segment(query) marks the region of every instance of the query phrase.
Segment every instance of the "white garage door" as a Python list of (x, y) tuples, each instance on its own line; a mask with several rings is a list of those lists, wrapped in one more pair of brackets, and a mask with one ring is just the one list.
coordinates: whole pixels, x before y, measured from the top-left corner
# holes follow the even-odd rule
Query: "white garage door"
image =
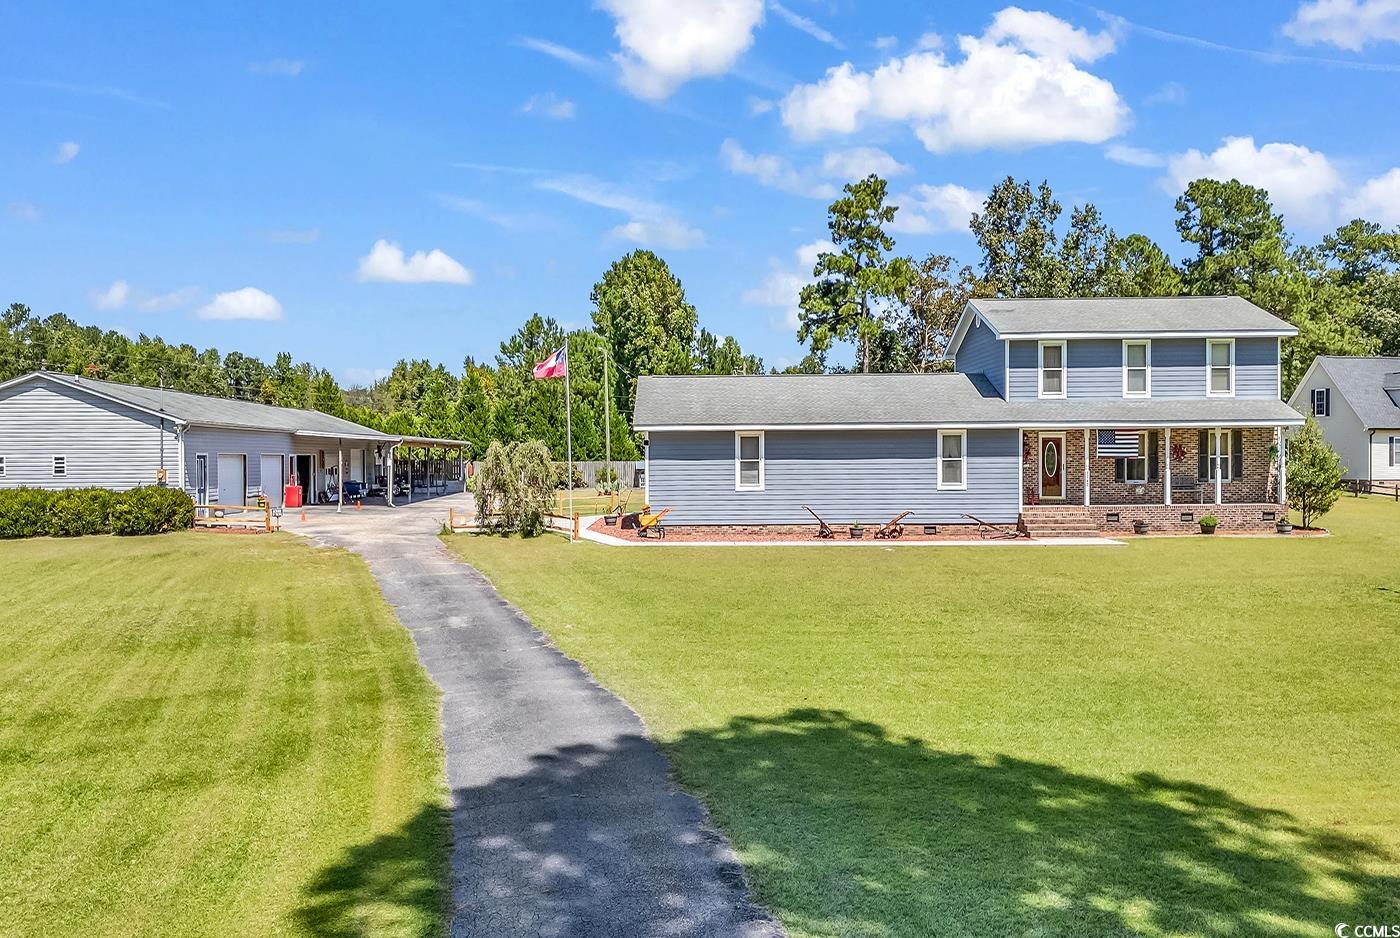
[(246, 456), (242, 454), (218, 454), (217, 459), (217, 481), (218, 503), (225, 505), (244, 505), (246, 497)]
[(261, 487), (270, 504), (274, 507), (283, 507), (284, 489), (283, 467), (284, 461), (280, 454), (262, 454), (261, 459)]

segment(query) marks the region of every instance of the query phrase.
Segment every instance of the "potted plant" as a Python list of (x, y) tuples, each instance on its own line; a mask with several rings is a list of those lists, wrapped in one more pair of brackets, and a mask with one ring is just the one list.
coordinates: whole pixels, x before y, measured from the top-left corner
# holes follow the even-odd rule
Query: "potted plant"
[(1276, 526), (1277, 533), (1282, 534), (1289, 534), (1293, 531), (1293, 526), (1286, 515), (1277, 519)]
[(849, 536), (853, 539), (859, 539), (863, 538), (863, 526), (858, 522), (854, 522), (849, 525)]
[(1219, 522), (1217, 517), (1211, 514), (1207, 514), (1199, 519), (1200, 530), (1202, 534), (1214, 534)]
[(1150, 529), (1147, 521), (1143, 519), (1138, 519), (1133, 522), (1133, 530), (1135, 535), (1146, 535)]

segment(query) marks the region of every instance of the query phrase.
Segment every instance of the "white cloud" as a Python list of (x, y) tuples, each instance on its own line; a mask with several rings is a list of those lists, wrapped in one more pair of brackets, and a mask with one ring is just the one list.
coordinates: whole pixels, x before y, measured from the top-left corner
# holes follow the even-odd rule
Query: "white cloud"
[(789, 25), (819, 41), (839, 49), (844, 48), (843, 44), (828, 31), (812, 20), (789, 9), (776, 0), (769, 0), (769, 8)]
[(1351, 51), (1360, 51), (1369, 43), (1400, 41), (1400, 0), (1310, 0), (1299, 7), (1293, 20), (1283, 27), (1283, 32), (1297, 42), (1308, 45), (1326, 43)]
[(567, 46), (540, 38), (525, 36), (517, 40), (520, 46), (543, 54), (583, 72), (591, 74), (600, 74), (604, 69), (604, 64), (594, 58)]
[(783, 123), (799, 138), (852, 133), (870, 121), (907, 122), (929, 151), (942, 152), (993, 147), (1015, 148), (1069, 141), (1100, 143), (1120, 133), (1131, 114), (1111, 83), (1080, 68), (1078, 63), (1092, 62), (1115, 49), (1113, 32), (1091, 33), (1044, 13), (1030, 13), (1011, 6), (998, 13), (982, 37), (958, 36), (962, 60), (951, 63), (942, 51), (923, 49), (892, 60), (871, 72), (859, 71), (849, 61), (829, 70), (819, 82), (794, 87), (781, 103)]
[(1353, 195), (1344, 202), (1343, 208), (1346, 218), (1361, 217), (1389, 226), (1400, 225), (1400, 168), (1394, 168), (1383, 174), (1367, 181), (1359, 187)]
[(60, 144), (57, 150), (54, 158), (54, 162), (59, 165), (64, 165), (73, 161), (79, 153), (80, 145), (76, 142), (68, 141)]
[(770, 258), (768, 272), (760, 284), (742, 293), (742, 300), (752, 305), (781, 310), (781, 317), (773, 323), (775, 327), (793, 331), (798, 328), (800, 307), (798, 301), (801, 290), (813, 280), (812, 272), (820, 253), (835, 250), (830, 241), (818, 240), (799, 246), (794, 252), (795, 266), (789, 268), (776, 258)]
[(723, 141), (720, 150), (721, 163), (732, 173), (754, 177), (760, 184), (795, 195), (828, 200), (839, 195), (840, 187), (829, 180), (837, 180), (843, 183), (864, 177), (872, 173), (891, 178), (906, 172), (910, 169), (880, 148), (860, 147), (827, 152), (819, 166), (797, 168), (788, 158), (776, 154), (750, 153), (732, 138)]
[(558, 96), (554, 91), (532, 95), (521, 107), (522, 113), (533, 114), (553, 119), (562, 120), (572, 119), (576, 112), (575, 104), (572, 100)]
[(142, 312), (161, 312), (187, 305), (193, 302), (199, 291), (193, 286), (161, 294), (155, 294), (133, 288), (126, 280), (116, 280), (106, 290), (95, 291), (90, 295), (95, 309), (110, 311), (131, 306)]
[(910, 169), (908, 165), (901, 163), (885, 151), (874, 147), (857, 147), (826, 152), (822, 162), (822, 172), (828, 176), (849, 181), (862, 178), (873, 173), (882, 177), (889, 178), (907, 173)]
[(1174, 81), (1168, 81), (1144, 99), (1144, 103), (1148, 105), (1177, 104), (1184, 103), (1188, 97), (1188, 90), (1181, 84)]
[(340, 384), (345, 387), (368, 387), (389, 376), (391, 369), (381, 368), (347, 367), (340, 373)]
[(1167, 161), (1167, 175), (1162, 182), (1168, 192), (1180, 193), (1190, 181), (1198, 178), (1235, 179), (1267, 190), (1274, 204), (1289, 220), (1308, 225), (1323, 225), (1330, 219), (1338, 196), (1345, 188), (1344, 180), (1325, 154), (1300, 145), (1278, 142), (1256, 146), (1252, 137), (1226, 137), (1219, 148), (1208, 154), (1195, 149), (1170, 156)]
[(196, 315), (202, 319), (217, 320), (258, 320), (263, 321), (280, 320), (282, 316), (282, 306), (272, 295), (253, 287), (246, 287), (238, 290), (216, 294), (211, 301), (196, 311)]
[(579, 201), (630, 216), (629, 220), (609, 231), (611, 237), (651, 247), (686, 249), (702, 245), (705, 239), (704, 233), (676, 217), (669, 207), (626, 191), (615, 185), (584, 175), (544, 178), (536, 184), (538, 188), (562, 194)]
[(736, 140), (726, 139), (721, 143), (720, 154), (721, 160), (726, 169), (735, 174), (751, 176), (762, 185), (795, 195), (823, 199), (833, 198), (839, 190), (832, 183), (820, 181), (811, 171), (799, 171), (786, 158), (773, 154), (748, 153)]
[(668, 97), (678, 86), (694, 78), (719, 76), (728, 71), (753, 42), (754, 31), (764, 19), (764, 0), (691, 0), (683, 5), (666, 0), (599, 0), (599, 5), (616, 19), (615, 33), (623, 50), (613, 56), (621, 70), (622, 85), (635, 96), (656, 101)]
[(895, 47), (898, 43), (897, 36), (879, 36), (872, 42), (872, 46), (878, 50), (883, 51), (887, 51)]
[(276, 58), (250, 63), (248, 67), (250, 72), (254, 74), (284, 77), (296, 77), (302, 72), (305, 66), (305, 61), (296, 59)]
[(986, 194), (953, 184), (937, 185), (921, 184), (913, 187), (909, 193), (891, 200), (901, 207), (890, 227), (891, 231), (910, 234), (925, 234), (967, 230), (971, 215), (982, 210)]
[(312, 244), (319, 240), (320, 233), (319, 229), (314, 227), (306, 229), (280, 229), (267, 231), (264, 235), (265, 239), (271, 243), (278, 244)]
[(1158, 167), (1166, 165), (1166, 158), (1158, 153), (1142, 148), (1121, 144), (1112, 144), (1105, 149), (1104, 156), (1111, 161), (1125, 165), (1137, 167)]
[(6, 211), (10, 216), (22, 221), (37, 223), (43, 217), (40, 209), (32, 203), (27, 201), (16, 201), (6, 204)]
[(95, 309), (107, 311), (119, 309), (126, 305), (130, 292), (129, 284), (123, 280), (116, 280), (106, 290), (94, 292), (91, 297)]
[(407, 257), (400, 246), (380, 238), (366, 256), (360, 259), (357, 275), (359, 280), (400, 283), (449, 283), (466, 285), (472, 283), (472, 272), (438, 248), (427, 252), (419, 251)]
[(772, 111), (775, 105), (772, 100), (751, 95), (746, 98), (746, 104), (748, 112), (751, 116), (758, 116)]

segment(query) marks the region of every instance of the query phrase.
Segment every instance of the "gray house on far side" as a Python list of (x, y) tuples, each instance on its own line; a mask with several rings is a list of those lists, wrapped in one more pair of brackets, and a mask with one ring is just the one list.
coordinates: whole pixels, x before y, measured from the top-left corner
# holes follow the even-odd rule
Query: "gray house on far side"
[(1290, 398), (1290, 404), (1304, 414), (1315, 418), (1331, 446), (1338, 452), (1346, 469), (1344, 477), (1352, 480), (1400, 482), (1400, 357), (1365, 357), (1317, 356)]

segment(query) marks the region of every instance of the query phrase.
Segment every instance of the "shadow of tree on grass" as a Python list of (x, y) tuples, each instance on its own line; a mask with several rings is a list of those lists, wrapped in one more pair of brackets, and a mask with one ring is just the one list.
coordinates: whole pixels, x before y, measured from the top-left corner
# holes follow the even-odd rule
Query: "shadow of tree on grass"
[(684, 782), (702, 794), (746, 863), (762, 902), (791, 927), (818, 935), (1232, 935), (1331, 935), (1337, 922), (1393, 922), (1400, 918), (1400, 879), (1376, 871), (1392, 861), (1370, 843), (1333, 829), (1309, 829), (1284, 812), (1247, 804), (1216, 788), (1141, 773), (1123, 784), (1069, 772), (1054, 766), (1004, 757), (987, 760), (931, 749), (920, 740), (891, 737), (883, 728), (836, 711), (804, 709), (773, 717), (737, 717), (721, 730), (690, 731), (665, 747)]
[[(819, 936), (1270, 936), (1331, 935), (1335, 924), (1400, 921), (1400, 883), (1392, 859), (1364, 839), (1304, 825), (1285, 812), (1246, 803), (1219, 789), (1144, 773), (1118, 783), (1024, 760), (943, 752), (838, 711), (802, 709), (771, 717), (737, 717), (719, 729), (690, 730), (664, 746), (683, 785), (701, 795), (745, 862), (759, 902), (797, 933)], [(655, 758), (650, 741), (628, 734), (611, 747), (579, 746), (534, 756), (529, 771), (454, 792), (457, 879), (452, 935), (613, 936), (770, 934), (764, 910), (748, 905), (743, 879), (722, 840), (707, 836), (677, 838), (659, 816), (680, 817), (682, 831), (701, 828), (700, 808), (682, 795), (657, 795), (650, 773), (637, 775), (638, 758)], [(417, 929), (389, 927), (443, 907), (444, 873), (430, 848), (442, 819), (425, 810), (402, 830), (351, 850), (312, 884), (299, 915), (304, 926), (316, 935), (345, 936)], [(709, 869), (713, 883), (693, 882), (695, 869)]]

